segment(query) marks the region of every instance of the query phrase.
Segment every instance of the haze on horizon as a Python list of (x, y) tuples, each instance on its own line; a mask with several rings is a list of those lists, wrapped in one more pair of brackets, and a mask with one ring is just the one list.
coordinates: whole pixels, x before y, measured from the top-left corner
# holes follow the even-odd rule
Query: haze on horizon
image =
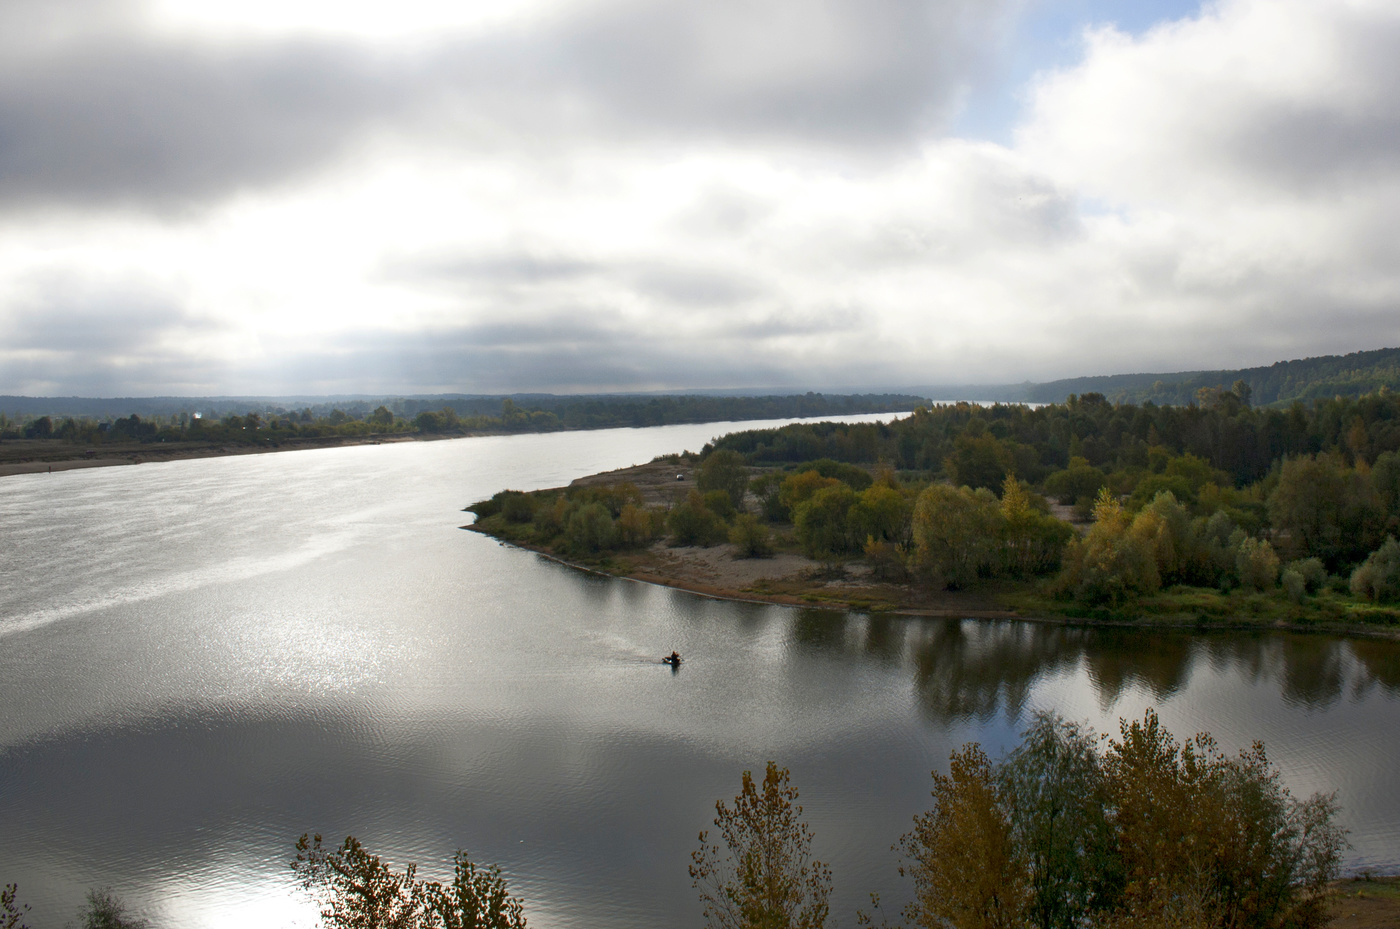
[(490, 4), (431, 0), (8, 0), (0, 9), (0, 394), (116, 396), (647, 390), (752, 386), (1002, 383), (1129, 371), (1229, 368), (1400, 344), (1400, 6), (1389, 0), (887, 0), (494, 0)]

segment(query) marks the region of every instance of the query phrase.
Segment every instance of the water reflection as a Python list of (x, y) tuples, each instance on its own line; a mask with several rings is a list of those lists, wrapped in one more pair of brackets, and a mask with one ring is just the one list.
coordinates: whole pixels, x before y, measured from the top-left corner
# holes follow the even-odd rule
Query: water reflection
[(802, 646), (873, 660), (884, 666), (908, 664), (923, 712), (932, 721), (943, 724), (1021, 717), (1035, 684), (1053, 675), (1084, 671), (1100, 708), (1107, 710), (1133, 688), (1141, 688), (1160, 704), (1182, 693), (1200, 668), (1276, 689), (1286, 703), (1317, 710), (1377, 689), (1388, 695), (1400, 694), (1400, 649), (1386, 640), (1343, 640), (1330, 637), (1282, 633), (1208, 634), (1123, 628), (1094, 628), (1069, 625), (871, 616), (816, 610), (799, 610), (791, 622), (792, 641)]

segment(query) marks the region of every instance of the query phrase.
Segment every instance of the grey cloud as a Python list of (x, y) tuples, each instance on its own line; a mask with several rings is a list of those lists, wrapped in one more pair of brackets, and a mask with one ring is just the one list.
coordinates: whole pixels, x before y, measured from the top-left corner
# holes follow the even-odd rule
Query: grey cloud
[(218, 336), (226, 324), (189, 314), (175, 296), (139, 282), (67, 281), (54, 276), (29, 281), (27, 295), (0, 314), (0, 392), (39, 395), (84, 393), (93, 397), (146, 392), (150, 393), (207, 392), (227, 370), (226, 360), (190, 350), (191, 342)]
[(689, 307), (712, 306), (733, 306), (769, 294), (768, 288), (747, 274), (725, 268), (709, 268), (672, 264), (647, 267), (635, 273), (632, 286), (644, 297), (660, 298), (670, 304)]
[(1393, 91), (1400, 83), (1400, 19), (1393, 17), (1350, 17), (1339, 12), (1329, 41), (1338, 46), (1337, 56), (1346, 66), (1344, 89), (1327, 89), (1327, 99), (1309, 103), (1272, 99), (1267, 95), (1249, 100), (1247, 112), (1227, 112), (1227, 124), (1217, 127), (1224, 152), (1242, 173), (1265, 177), (1288, 190), (1324, 191), (1395, 172), (1395, 154), (1400, 148), (1400, 100)]
[(74, 288), (52, 283), (0, 318), (0, 341), (7, 351), (43, 352), (90, 358), (94, 355), (113, 357), (142, 352), (164, 340), (217, 331), (220, 324), (190, 317), (172, 298), (155, 290), (130, 286), (107, 289)]
[(650, 259), (617, 259), (605, 262), (559, 254), (546, 255), (529, 251), (506, 252), (395, 259), (382, 268), (383, 277), (399, 283), (440, 288), (484, 297), (506, 290), (516, 300), (533, 288), (548, 289), (557, 284), (574, 284), (585, 277), (604, 288), (610, 283), (616, 292), (631, 292), (647, 303), (689, 308), (735, 306), (770, 294), (770, 289), (749, 273), (723, 266)]
[(403, 105), (401, 88), (349, 54), (322, 46), (284, 46), (271, 50), (237, 51), (172, 47), (167, 44), (140, 42), (105, 48), (89, 45), (65, 46), (66, 53), (35, 62), (22, 59), (0, 66), (0, 200), (21, 203), (45, 202), (176, 207), (255, 184), (279, 181), (333, 157), (379, 114)]
[(300, 350), (272, 360), (266, 367), (247, 366), (237, 374), (264, 394), (271, 384), (330, 393), (357, 384), (355, 390), (431, 391), (440, 390), (589, 390), (710, 387), (741, 385), (768, 386), (820, 383), (884, 383), (885, 371), (871, 372), (845, 359), (838, 363), (777, 351), (759, 335), (777, 338), (789, 333), (776, 326), (766, 332), (731, 332), (699, 342), (670, 340), (583, 312), (560, 311), (551, 316), (517, 324), (468, 324), (425, 332), (363, 332), (335, 338), (314, 350)]
[[(444, 40), (429, 51), (389, 58), (348, 42), (178, 43), (145, 31), (127, 3), (71, 0), (57, 3), (41, 32), (61, 34), (71, 24), (74, 33), (51, 42), (0, 42), (0, 204), (132, 205), (165, 209), (196, 205), (247, 186), (273, 184), (332, 161), (372, 131), (386, 131), (419, 141), (472, 149), (502, 148), (544, 158), (571, 140), (613, 145), (633, 140), (681, 138), (867, 147), (906, 146), (947, 117), (1016, 0), (892, 0), (875, 5), (852, 0), (778, 0), (756, 6), (737, 1), (591, 4), (528, 31)], [(107, 27), (77, 28), (89, 20)]]
[(846, 0), (774, 0), (761, 4), (722, 0), (696, 4), (680, 0), (664, 3), (628, 3), (567, 23), (550, 36), (515, 46), (493, 60), (517, 86), (539, 90), (541, 77), (574, 108), (592, 109), (603, 122), (658, 128), (673, 134), (815, 141), (841, 144), (906, 143), (948, 119), (968, 82), (982, 64), (989, 41), (1015, 3), (965, 0), (891, 0), (877, 4)]

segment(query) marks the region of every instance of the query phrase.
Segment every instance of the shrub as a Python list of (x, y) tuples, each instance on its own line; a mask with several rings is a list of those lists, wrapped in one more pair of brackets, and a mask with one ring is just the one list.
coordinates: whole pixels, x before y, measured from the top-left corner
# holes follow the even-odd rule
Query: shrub
[(1279, 573), (1279, 558), (1268, 541), (1247, 537), (1240, 542), (1236, 557), (1236, 570), (1241, 586), (1253, 590), (1260, 591), (1272, 589), (1276, 584)]
[(1316, 593), (1326, 585), (1328, 577), (1325, 567), (1320, 559), (1314, 557), (1298, 560), (1290, 563), (1288, 567), (1300, 575), (1305, 583), (1307, 593)]
[(501, 515), (509, 522), (523, 523), (532, 521), (534, 514), (534, 501), (529, 495), (518, 491), (503, 491), (492, 500), (499, 498)]
[(1290, 566), (1282, 571), (1280, 582), (1290, 601), (1301, 604), (1307, 592), (1307, 586), (1306, 581), (1302, 573)]
[(769, 528), (758, 520), (754, 515), (745, 513), (738, 516), (729, 532), (729, 539), (736, 549), (735, 556), (739, 558), (761, 558), (770, 557), (774, 552)]
[(607, 508), (600, 503), (595, 502), (583, 505), (573, 512), (568, 519), (567, 530), (568, 541), (574, 548), (586, 552), (598, 552), (610, 548), (614, 542), (615, 534), (614, 522)]
[(748, 484), (748, 478), (743, 456), (732, 449), (719, 449), (712, 452), (702, 464), (697, 479), (697, 486), (703, 492), (720, 491), (728, 497), (731, 511), (743, 509), (743, 503)]
[(624, 505), (615, 525), (618, 541), (623, 546), (634, 548), (646, 546), (656, 537), (656, 527), (653, 512), (631, 503)]
[(805, 552), (812, 558), (827, 559), (849, 552), (852, 548), (848, 528), (848, 514), (857, 497), (849, 486), (838, 482), (833, 486), (824, 487), (794, 509), (794, 521), (797, 537)]
[(1392, 602), (1400, 599), (1400, 546), (1391, 535), (1381, 547), (1369, 555), (1366, 559), (1351, 575), (1350, 589), (1353, 594), (1377, 602)]
[(726, 540), (728, 533), (724, 521), (706, 506), (699, 492), (692, 489), (685, 500), (673, 508), (667, 518), (667, 525), (672, 535), (672, 544), (676, 546), (707, 546), (719, 544)]

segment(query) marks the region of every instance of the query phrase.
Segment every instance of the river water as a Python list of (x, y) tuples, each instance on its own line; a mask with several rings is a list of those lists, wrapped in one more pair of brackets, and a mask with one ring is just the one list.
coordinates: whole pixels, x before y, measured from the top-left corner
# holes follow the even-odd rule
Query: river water
[[(929, 774), (965, 741), (979, 740), (993, 756), (1014, 743), (1029, 712), (1050, 708), (1107, 732), (1153, 705), (1178, 735), (1210, 729), (1229, 752), (1261, 738), (1295, 795), (1335, 790), (1351, 837), (1347, 868), (1400, 869), (1400, 643), (1313, 636), (1102, 631), (1027, 623), (916, 620), (724, 603), (655, 587), (587, 575), (461, 529), (464, 505), (503, 488), (534, 489), (702, 444), (734, 426), (717, 424), (367, 446), (19, 476), (0, 480), (0, 883), (18, 881), (34, 929), (70, 922), (89, 887), (109, 887), (158, 927), (313, 926), (316, 913), (291, 882), (292, 843), (304, 831), (356, 836), (396, 865), (419, 861), (422, 873), (442, 879), (455, 848), (500, 865), (538, 929), (701, 924), (686, 866), (718, 799), (738, 792), (741, 771), (775, 760), (789, 768), (836, 886), (833, 912), (845, 926), (872, 890), (896, 902), (906, 895), (890, 846), (928, 804)], [(688, 658), (678, 673), (657, 664), (673, 648)]]

